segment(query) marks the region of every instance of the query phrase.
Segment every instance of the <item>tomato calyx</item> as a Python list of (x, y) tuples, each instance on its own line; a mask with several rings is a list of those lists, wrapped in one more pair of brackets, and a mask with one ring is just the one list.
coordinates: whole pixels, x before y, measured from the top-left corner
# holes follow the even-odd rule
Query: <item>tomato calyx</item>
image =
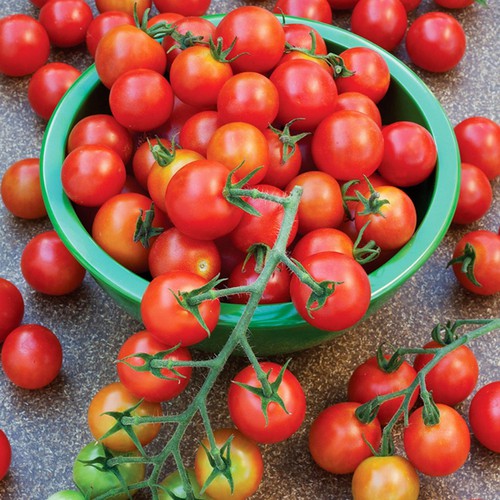
[[(117, 363), (121, 363), (138, 372), (149, 372), (156, 377), (161, 379), (175, 381), (181, 378), (187, 378), (175, 367), (182, 366), (186, 366), (186, 361), (177, 361), (167, 357), (182, 346), (179, 344), (167, 350), (160, 351), (154, 354), (142, 353), (134, 353), (124, 357), (116, 361)], [(133, 358), (139, 358), (145, 362), (141, 365), (130, 364), (127, 360)], [(168, 369), (175, 376), (168, 376), (163, 374), (163, 369)]]
[(203, 35), (195, 35), (189, 30), (185, 33), (181, 33), (174, 27), (168, 34), (174, 41), (175, 43), (167, 50), (167, 54), (176, 49), (180, 50), (184, 50), (197, 44), (203, 43), (204, 39)]
[(140, 210), (140, 214), (137, 219), (133, 240), (135, 242), (140, 242), (145, 248), (149, 248), (150, 244), (150, 239), (161, 234), (164, 230), (164, 228), (158, 227), (153, 226), (153, 221), (155, 214), (155, 210), (154, 203), (152, 203), (150, 209), (146, 210), (147, 211)]
[(385, 216), (381, 210), (381, 207), (387, 204), (390, 204), (389, 200), (385, 199), (380, 199), (380, 194), (373, 186), (365, 175), (365, 180), (368, 186), (369, 190), (369, 196), (367, 197), (363, 195), (360, 191), (355, 191), (357, 199), (360, 201), (364, 209), (358, 212), (359, 215), (379, 215), (385, 218)]
[(208, 42), (201, 42), (204, 43), (208, 43), (210, 50), (210, 52), (214, 60), (223, 63), (230, 63), (234, 61), (243, 55), (248, 55), (248, 52), (242, 52), (233, 57), (228, 59), (229, 55), (233, 49), (236, 43), (236, 37), (232, 42), (227, 49), (223, 49), (224, 44), (222, 37), (218, 37), (216, 45), (211, 37)]
[(474, 285), (480, 287), (482, 286), (477, 280), (474, 274), (474, 267), (476, 259), (476, 253), (473, 245), (468, 242), (465, 245), (465, 246), (462, 254), (452, 259), (448, 262), (446, 267), (456, 264), (461, 264), (461, 270)]
[(159, 166), (164, 167), (168, 166), (175, 159), (176, 147), (175, 141), (172, 141), (170, 148), (162, 142), (162, 140), (159, 136), (155, 136), (156, 144), (152, 144), (148, 137), (147, 140), (150, 150), (155, 160)]
[(267, 427), (269, 421), (268, 416), (268, 407), (270, 403), (276, 403), (282, 408), (285, 413), (289, 414), (284, 402), (280, 395), (278, 394), (278, 390), (281, 384), (288, 365), (291, 360), (289, 359), (281, 368), (279, 373), (274, 382), (270, 382), (270, 378), (272, 371), (264, 372), (258, 363), (254, 367), (258, 378), (261, 384), (261, 387), (257, 387), (247, 384), (232, 380), (234, 381), (231, 382), (245, 389), (259, 397), (261, 401), (261, 407)]
[(78, 459), (78, 461), (86, 466), (93, 467), (100, 472), (109, 472), (113, 474), (118, 480), (122, 486), (121, 491), (124, 491), (128, 494), (129, 498), (132, 498), (127, 484), (125, 480), (118, 467), (119, 464), (110, 465), (109, 462), (115, 458), (111, 451), (106, 447), (102, 446), (104, 456), (97, 456), (92, 459), (88, 460)]
[(316, 35), (314, 31), (310, 31), (311, 41), (311, 46), (309, 49), (295, 46), (285, 41), (285, 53), (299, 52), (309, 57), (326, 62), (332, 69), (334, 78), (353, 76), (355, 72), (348, 69), (345, 64), (341, 56), (333, 53), (323, 54), (316, 54)]
[(207, 478), (200, 491), (202, 495), (214, 479), (222, 475), (229, 483), (231, 494), (234, 490), (234, 482), (231, 471), (231, 443), (234, 437), (232, 434), (219, 449), (212, 438), (208, 440), (212, 441), (210, 450), (202, 441), (201, 446), (203, 447), (212, 470), (210, 474)]
[(294, 135), (291, 135), (290, 128), (293, 123), (298, 120), (303, 120), (303, 118), (295, 118), (290, 121), (286, 123), (282, 130), (280, 130), (270, 124), (269, 129), (277, 135), (280, 141), (283, 145), (282, 155), (280, 160), (280, 164), (283, 165), (288, 162), (291, 156), (295, 153), (296, 149), (297, 142), (299, 141), (308, 135), (310, 135), (310, 132), (306, 132)]
[(133, 16), (136, 27), (143, 31), (153, 39), (161, 39), (166, 36), (171, 34), (175, 29), (172, 25), (165, 22), (161, 22), (155, 24), (149, 28), (147, 26), (149, 18), (150, 8), (147, 8), (144, 13), (140, 20), (137, 12), (137, 3), (135, 3), (133, 10)]

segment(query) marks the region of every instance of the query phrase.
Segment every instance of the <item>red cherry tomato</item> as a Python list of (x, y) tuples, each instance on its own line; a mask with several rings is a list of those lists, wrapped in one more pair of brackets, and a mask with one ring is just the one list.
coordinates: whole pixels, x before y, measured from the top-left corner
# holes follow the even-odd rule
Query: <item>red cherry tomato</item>
[(64, 295), (73, 292), (82, 284), (86, 271), (67, 249), (58, 234), (52, 229), (38, 234), (29, 241), (22, 252), (20, 265), (23, 276), (31, 287), (37, 291), (49, 295)]
[(33, 75), (28, 85), (28, 100), (34, 112), (46, 121), (50, 118), (55, 108), (64, 94), (77, 79), (82, 74), (79, 70), (71, 65), (59, 62), (53, 62), (45, 65), (38, 69)]
[[(479, 369), (477, 359), (469, 347), (463, 345), (444, 356), (430, 371), (425, 377), (425, 381), (427, 389), (432, 392), (433, 399), (437, 403), (442, 403), (450, 406), (454, 406), (463, 401), (471, 394), (477, 384)], [(434, 356), (431, 354), (420, 354), (415, 357), (413, 367), (419, 372)], [(443, 346), (435, 341), (431, 341), (424, 346), (424, 348), (442, 348)]]
[[(175, 368), (177, 374), (166, 368), (160, 370), (161, 375), (168, 378), (162, 378), (148, 371), (140, 372), (132, 367), (142, 367), (146, 362), (140, 357), (132, 355), (137, 354), (145, 354), (153, 356), (170, 348), (157, 341), (148, 331), (144, 330), (132, 335), (124, 342), (117, 356), (122, 362), (117, 363), (117, 373), (122, 384), (134, 395), (139, 398), (143, 398), (147, 401), (157, 402), (168, 401), (182, 393), (187, 386), (191, 378), (192, 368), (185, 366), (179, 366)], [(189, 349), (180, 347), (174, 351), (164, 356), (162, 360), (181, 361), (192, 361)]]
[(500, 453), (500, 381), (495, 381), (481, 387), (472, 399), (469, 409), (469, 422), (472, 430), (476, 438), (487, 448), (497, 453)]
[(382, 127), (382, 123), (380, 111), (374, 101), (364, 94), (357, 92), (344, 92), (338, 96), (338, 98), (335, 111), (344, 110), (350, 110), (362, 112), (370, 117), (380, 127)]
[(66, 48), (69, 47), (74, 47), (81, 44), (85, 41), (87, 30), (93, 19), (93, 13), (88, 3), (83, 0), (50, 0), (41, 7), (39, 14), (39, 21), (44, 26), (47, 31), (50, 41), (53, 46)]
[(311, 426), (309, 434), (309, 449), (313, 459), (320, 467), (334, 474), (348, 474), (354, 472), (361, 462), (372, 455), (371, 451), (366, 441), (376, 450), (380, 446), (381, 436), (381, 428), (377, 418), (368, 424), (361, 423), (355, 415), (355, 411), (361, 404), (347, 401), (327, 407), (316, 417)]
[(465, 53), (466, 45), (466, 39), (464, 31), (460, 23), (451, 15), (441, 12), (429, 12), (418, 17), (409, 27), (406, 37), (406, 47), (409, 58), (416, 65), (425, 70), (432, 72), (446, 72), (457, 66)]
[(400, 0), (359, 0), (354, 7), (351, 16), (351, 28), (352, 32), (365, 38), (375, 43), (386, 50), (392, 51), (398, 47), (405, 34), (407, 26), (407, 12)]
[(50, 42), (47, 32), (41, 23), (32, 17), (24, 14), (14, 14), (0, 19), (0, 72), (6, 75), (15, 77), (28, 75), (40, 68), (47, 62), (50, 51)]
[(25, 324), (17, 327), (8, 335), (3, 344), (1, 355), (2, 367), (7, 377), (16, 385), (25, 389), (39, 389), (46, 386), (52, 382), (60, 372), (62, 366), (63, 352), (59, 339), (52, 331), (45, 327), (35, 324)]
[(101, 13), (109, 11), (122, 11), (127, 13), (133, 17), (135, 10), (139, 19), (142, 20), (146, 9), (150, 9), (152, 5), (152, 0), (95, 0), (95, 3), (98, 10)]
[(11, 463), (12, 451), (10, 443), (4, 431), (0, 428), (0, 482), (7, 474)]
[(15, 284), (8, 280), (0, 277), (0, 302), (3, 306), (0, 310), (0, 343), (4, 341), (8, 334), (13, 330), (20, 325), (24, 315), (24, 300), (21, 293)]
[(210, 140), (218, 127), (218, 115), (217, 111), (211, 110), (207, 110), (196, 113), (185, 120), (180, 129), (178, 140), (181, 147), (198, 152), (202, 156), (206, 157), (208, 145)]
[(461, 467), (467, 459), (470, 449), (470, 434), (466, 423), (462, 416), (454, 409), (444, 404), (436, 404), (440, 414), (439, 424), (433, 425), (426, 425), (423, 420), (423, 407), (418, 408), (409, 416), (409, 423), (403, 432), (403, 438), (405, 451), (409, 460), (416, 469), (429, 476), (445, 476), (453, 473)]
[(322, 252), (309, 257), (301, 263), (316, 281), (334, 281), (338, 283), (335, 287), (333, 294), (328, 297), (325, 304), (320, 308), (309, 312), (306, 307), (311, 295), (311, 290), (309, 286), (299, 280), (296, 275), (292, 276), (290, 291), (293, 304), (304, 320), (320, 329), (330, 331), (337, 331), (351, 327), (363, 317), (367, 310), (370, 302), (371, 294), (370, 282), (366, 273), (362, 266), (351, 257), (337, 252)]
[(206, 14), (212, 0), (191, 0), (187, 2), (184, 0), (153, 0), (153, 3), (160, 13), (165, 12), (171, 12), (178, 13), (184, 16), (201, 16)]
[(48, 214), (42, 196), (40, 180), (40, 162), (38, 158), (26, 158), (15, 162), (9, 166), (3, 175), (1, 182), (1, 197), (7, 209), (15, 216), (26, 219), (35, 219), (44, 217)]
[[(275, 401), (266, 405), (267, 421), (264, 415), (262, 407), (262, 398), (238, 384), (244, 384), (257, 388), (262, 388), (261, 383), (258, 379), (254, 368), (250, 365), (239, 372), (234, 378), (228, 392), (228, 405), (231, 418), (238, 429), (247, 437), (259, 443), (275, 443), (287, 439), (299, 429), (305, 417), (306, 405), (305, 395), (299, 381), (287, 368), (284, 372), (283, 377), (277, 390), (277, 394), (281, 399), (285, 409)], [(279, 364), (268, 362), (261, 362), (260, 365), (263, 371), (268, 375), (268, 379), (271, 384), (276, 380), (282, 368)]]
[(493, 190), (490, 181), (484, 172), (479, 168), (472, 164), (461, 162), (461, 176), (459, 197), (453, 218), (453, 222), (457, 224), (469, 224), (478, 220), (488, 212), (492, 204), (493, 198)]
[[(366, 360), (354, 370), (350, 377), (348, 384), (348, 400), (357, 402), (362, 404), (367, 402), (379, 395), (383, 395), (405, 389), (413, 382), (417, 374), (415, 370), (408, 362), (404, 361), (399, 368), (391, 372), (389, 372), (380, 367), (376, 355)], [(403, 397), (398, 397), (382, 403), (377, 414), (377, 418), (382, 426), (386, 425), (398, 410), (403, 400)], [(412, 408), (416, 401), (418, 396), (418, 388), (412, 395), (408, 408)], [(386, 355), (386, 360), (390, 357)]]
[(320, 21), (327, 24), (331, 24), (333, 19), (332, 10), (328, 0), (278, 0), (275, 5), (273, 12), (279, 14), (284, 13), (282, 14)]
[(479, 116), (473, 116), (463, 120), (455, 126), (454, 130), (458, 144), (460, 153), (461, 161), (471, 163), (481, 169), (487, 176), (491, 180), (500, 175), (500, 163), (498, 159), (500, 156), (500, 125), (494, 121), (488, 118)]

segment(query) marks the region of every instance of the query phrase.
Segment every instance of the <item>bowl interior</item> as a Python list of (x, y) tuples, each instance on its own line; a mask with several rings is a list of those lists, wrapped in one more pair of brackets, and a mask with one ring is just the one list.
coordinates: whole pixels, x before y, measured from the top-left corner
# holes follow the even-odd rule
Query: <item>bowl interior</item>
[[(423, 183), (408, 191), (417, 206), (418, 226), (413, 238), (389, 261), (371, 273), (372, 300), (367, 316), (384, 304), (406, 280), (416, 272), (432, 254), (444, 236), (451, 222), (458, 197), (459, 185), (459, 154), (453, 130), (441, 106), (427, 86), (407, 67), (394, 56), (373, 44), (345, 30), (318, 22), (286, 16), (286, 22), (302, 22), (314, 27), (324, 38), (330, 50), (338, 54), (349, 47), (364, 46), (379, 52), (387, 62), (391, 73), (391, 83), (388, 93), (379, 104), (384, 123), (400, 120), (414, 121), (428, 129), (433, 136), (437, 145), (438, 159), (435, 173)], [(140, 319), (140, 302), (148, 281), (124, 268), (103, 251), (84, 228), (62, 188), (60, 172), (66, 153), (66, 141), (73, 125), (84, 116), (95, 113), (109, 112), (108, 97), (109, 91), (101, 84), (94, 66), (90, 66), (60, 101), (47, 126), (41, 153), (41, 180), (43, 194), (49, 216), (56, 230), (70, 251), (115, 301), (135, 317)], [(257, 354), (264, 355), (291, 352), (311, 347), (334, 337), (343, 332), (326, 332), (315, 329), (300, 317), (291, 303), (259, 306), (250, 325), (251, 341)], [(242, 314), (243, 306), (223, 303), (218, 326), (211, 337), (197, 346), (201, 350), (218, 351)], [(207, 17), (216, 24), (221, 20), (221, 14)]]

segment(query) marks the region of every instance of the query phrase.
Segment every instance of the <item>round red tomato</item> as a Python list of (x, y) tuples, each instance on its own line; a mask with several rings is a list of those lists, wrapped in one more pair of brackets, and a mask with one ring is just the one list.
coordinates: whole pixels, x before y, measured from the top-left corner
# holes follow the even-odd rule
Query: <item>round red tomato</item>
[(4, 173), (1, 182), (1, 194), (2, 200), (6, 208), (15, 216), (25, 219), (35, 219), (45, 217), (47, 213), (41, 190), (40, 177), (40, 163), (39, 158), (25, 158), (10, 165)]
[[(236, 500), (245, 500), (256, 492), (262, 480), (263, 474), (263, 459), (258, 445), (252, 440), (247, 438), (236, 429), (230, 428), (214, 430), (214, 436), (216, 445), (225, 463), (230, 469), (233, 480), (233, 486), (232, 490), (226, 477), (219, 475), (206, 487), (206, 494), (215, 500), (224, 500), (230, 498)], [(197, 481), (199, 485), (204, 485), (214, 469), (204, 448), (201, 444), (196, 452), (194, 466)], [(209, 438), (204, 438), (202, 442), (205, 447), (210, 450)], [(225, 445), (232, 435), (230, 449)]]
[(50, 42), (47, 32), (41, 23), (32, 17), (24, 14), (14, 14), (0, 19), (0, 72), (8, 76), (16, 77), (28, 75), (40, 68), (47, 62), (50, 51)]
[[(368, 221), (370, 222), (363, 234), (364, 241), (373, 240), (382, 250), (390, 250), (399, 249), (407, 243), (415, 232), (417, 221), (417, 215), (415, 206), (408, 194), (398, 187), (388, 185), (377, 187), (374, 195), (370, 194), (369, 199), (374, 201), (375, 205), (379, 202), (388, 201), (375, 208), (369, 209), (371, 202), (367, 203), (359, 201), (355, 209), (355, 225), (358, 232)], [(366, 207), (368, 213), (363, 213)]]
[[(162, 274), (153, 279), (147, 287), (141, 301), (141, 316), (146, 329), (159, 341), (169, 346), (177, 345), (188, 346), (198, 343), (207, 337), (208, 333), (195, 316), (180, 305), (174, 295), (180, 292), (187, 292), (202, 287), (207, 284), (207, 280), (193, 273), (182, 271), (171, 271)], [(198, 307), (199, 313), (209, 331), (213, 331), (218, 322), (220, 311), (220, 303), (218, 298), (202, 302)], [(167, 316), (169, 321), (164, 321)]]
[(434, 170), (437, 158), (437, 149), (432, 135), (422, 126), (416, 123), (407, 121), (398, 121), (384, 127), (382, 131), (384, 142), (384, 152), (381, 163), (378, 168), (378, 173), (384, 177), (391, 184), (401, 187), (413, 186), (422, 182), (429, 177)]
[[(263, 386), (257, 377), (254, 367), (250, 365), (239, 372), (233, 379), (228, 392), (228, 402), (231, 419), (238, 429), (247, 437), (259, 443), (275, 443), (287, 439), (300, 428), (305, 417), (306, 405), (305, 395), (299, 381), (287, 368), (283, 373), (279, 386), (275, 389), (277, 397), (282, 401), (283, 406), (275, 401), (268, 402), (239, 384), (244, 384), (259, 389)], [(260, 365), (271, 385), (275, 382), (282, 369), (280, 365), (270, 362), (261, 362)], [(267, 421), (263, 411), (263, 402), (267, 402), (266, 407)]]
[(295, 131), (313, 131), (324, 118), (328, 116), (334, 111), (337, 101), (337, 87), (332, 75), (318, 64), (312, 61), (304, 59), (292, 59), (277, 66), (269, 77), (278, 90), (279, 100), (279, 109), (277, 117), (279, 124), (284, 125), (295, 119), (290, 128)]
[(342, 58), (347, 69), (354, 72), (354, 75), (337, 78), (336, 83), (339, 94), (355, 91), (364, 94), (377, 103), (386, 95), (390, 82), (390, 74), (388, 66), (383, 57), (378, 53), (370, 48), (362, 47), (354, 47), (345, 50), (339, 54)]
[(318, 31), (310, 26), (302, 23), (295, 23), (292, 22), (282, 25), (285, 33), (285, 39), (287, 43), (294, 47), (303, 48), (307, 50), (313, 50), (313, 37), (315, 42), (314, 53), (317, 54), (321, 54), (326, 55), (328, 52), (325, 41)]
[(270, 79), (260, 73), (248, 71), (233, 76), (226, 81), (218, 94), (217, 103), (218, 119), (220, 124), (242, 121), (249, 123), (264, 131), (269, 125), (273, 123), (278, 113), (279, 103), (279, 97), (277, 89)]
[(320, 467), (334, 474), (348, 474), (354, 472), (361, 462), (373, 454), (366, 442), (367, 440), (375, 450), (379, 447), (381, 439), (381, 428), (377, 418), (368, 424), (361, 423), (355, 415), (355, 410), (361, 405), (353, 402), (342, 402), (328, 407), (321, 412), (314, 420), (311, 426), (309, 434), (309, 449), (313, 459)]
[(153, 0), (153, 3), (159, 12), (171, 12), (178, 13), (184, 16), (201, 16), (206, 14), (212, 0), (191, 0), (187, 2), (184, 0)]
[(394, 456), (380, 456), (368, 457), (358, 466), (354, 472), (352, 480), (352, 492), (354, 500), (372, 500), (376, 498), (391, 498), (394, 500), (417, 500), (419, 496), (420, 486), (418, 474), (415, 469), (408, 460), (400, 456), (392, 455)]
[(465, 53), (466, 45), (466, 36), (460, 23), (451, 15), (441, 12), (429, 12), (418, 17), (409, 27), (406, 37), (406, 47), (409, 58), (416, 65), (425, 70), (432, 72), (447, 72), (458, 65)]
[(48, 120), (51, 116), (55, 108), (64, 94), (77, 79), (82, 74), (79, 70), (71, 65), (59, 62), (53, 62), (45, 65), (38, 69), (32, 76), (28, 85), (28, 100), (34, 112), (43, 119)]
[(218, 162), (226, 166), (229, 171), (239, 167), (233, 174), (233, 180), (237, 181), (242, 179), (251, 172), (258, 168), (260, 168), (250, 180), (248, 185), (254, 185), (262, 181), (267, 171), (269, 162), (269, 154), (267, 141), (262, 131), (250, 123), (241, 122), (232, 122), (222, 125), (215, 131), (210, 140), (207, 147), (207, 159)]
[(163, 75), (166, 69), (166, 55), (162, 45), (136, 26), (120, 25), (109, 30), (101, 39), (96, 49), (95, 56), (95, 67), (101, 81), (107, 88), (111, 87), (118, 77), (130, 70), (137, 69), (150, 69)]
[[(453, 406), (465, 400), (473, 391), (477, 383), (479, 370), (477, 359), (469, 347), (462, 345), (446, 355), (435, 365), (425, 377), (425, 381), (427, 389), (432, 392), (432, 396), (435, 402)], [(423, 367), (429, 363), (434, 356), (433, 354), (420, 354), (415, 357), (413, 365), (416, 371), (421, 371)], [(435, 341), (431, 341), (424, 346), (424, 348), (441, 348), (444, 346)]]
[(479, 116), (473, 116), (463, 120), (454, 127), (454, 131), (459, 148), (461, 161), (471, 163), (480, 168), (487, 176), (491, 180), (500, 175), (500, 163), (498, 159), (500, 156), (500, 125), (494, 121), (488, 118)]
[(98, 15), (92, 20), (87, 29), (85, 40), (87, 49), (92, 57), (94, 57), (99, 42), (104, 35), (113, 28), (117, 26), (126, 25), (134, 26), (135, 25), (133, 17), (128, 13), (120, 11), (107, 11), (109, 12), (104, 12)]
[(429, 476), (445, 476), (453, 473), (461, 467), (467, 459), (470, 449), (470, 436), (468, 427), (462, 416), (455, 409), (443, 404), (436, 404), (440, 414), (439, 423), (435, 425), (426, 425), (423, 420), (423, 407), (418, 408), (410, 415), (408, 425), (403, 432), (404, 447), (408, 459), (417, 470)]
[[(259, 302), (260, 304), (282, 303), (290, 301), (290, 294), (289, 290), (291, 277), (286, 267), (280, 262), (276, 267), (265, 287)], [(256, 268), (255, 258), (252, 256), (249, 260), (243, 259), (235, 265), (230, 274), (226, 283), (229, 288), (244, 286), (248, 286), (255, 282), (261, 273)], [(238, 303), (243, 304), (247, 303), (249, 297), (249, 293), (239, 293), (228, 296), (228, 300), (233, 303)]]
[(176, 96), (187, 104), (201, 108), (216, 108), (219, 93), (227, 81), (232, 77), (233, 73), (231, 65), (218, 55), (215, 48), (206, 45), (196, 44), (183, 50), (172, 62), (169, 73), (169, 80)]
[[(118, 421), (112, 416), (105, 413), (110, 412), (123, 412), (138, 405), (131, 413), (131, 416), (159, 417), (163, 414), (160, 403), (143, 400), (139, 405), (141, 399), (135, 396), (120, 382), (113, 382), (101, 388), (93, 397), (88, 407), (87, 418), (90, 431), (95, 439), (100, 441), (102, 445), (114, 451), (125, 452), (138, 450), (136, 446), (126, 431), (121, 429), (105, 438), (101, 439)], [(161, 423), (144, 423), (132, 425), (132, 429), (141, 445), (144, 446), (152, 441), (158, 434), (161, 428)]]
[(206, 158), (208, 145), (210, 140), (218, 127), (218, 115), (217, 111), (211, 110), (204, 110), (206, 111), (201, 111), (189, 117), (182, 125), (179, 133), (178, 140), (181, 147), (187, 149), (195, 151)]
[(464, 8), (471, 5), (475, 3), (475, 0), (434, 0), (436, 4), (442, 7), (450, 9), (459, 9)]
[(118, 123), (111, 115), (105, 114), (92, 114), (81, 119), (73, 126), (68, 136), (67, 149), (68, 153), (80, 146), (85, 145), (95, 145), (108, 146), (119, 154), (124, 164), (127, 164), (131, 158), (134, 148), (134, 143), (132, 135), (126, 128)]
[(85, 270), (72, 255), (54, 230), (50, 230), (38, 234), (29, 241), (22, 252), (20, 265), (23, 276), (31, 287), (39, 292), (50, 295), (64, 295), (73, 292), (81, 285), (85, 276)]
[[(404, 361), (399, 368), (393, 371), (389, 372), (379, 366), (376, 355), (368, 359), (356, 368), (351, 375), (348, 384), (348, 400), (364, 404), (379, 395), (385, 395), (405, 389), (413, 382), (417, 374), (415, 370), (408, 362)], [(386, 425), (398, 410), (403, 401), (403, 397), (398, 397), (382, 403), (377, 414), (377, 417), (382, 426)], [(412, 408), (416, 401), (418, 396), (418, 388), (412, 395), (408, 408)], [(388, 355), (385, 359), (389, 359)]]
[(378, 125), (367, 115), (357, 111), (341, 110), (330, 114), (319, 124), (313, 135), (312, 144), (312, 154), (317, 168), (329, 174), (338, 180), (344, 180), (359, 179), (373, 174), (382, 160), (384, 149), (383, 135)]
[[(143, 398), (147, 401), (157, 402), (168, 401), (182, 393), (187, 386), (191, 378), (192, 368), (187, 366), (179, 366), (175, 367), (177, 374), (167, 368), (157, 369), (158, 374), (150, 371), (137, 371), (133, 367), (142, 367), (146, 362), (141, 358), (133, 354), (139, 354), (156, 355), (169, 349), (153, 337), (146, 329), (132, 335), (124, 342), (117, 356), (117, 371), (120, 382), (134, 395), (139, 398)], [(187, 348), (179, 347), (172, 352), (164, 355), (162, 360), (169, 360), (177, 362), (191, 361), (191, 355)]]
[[(128, 71), (117, 78), (110, 89), (109, 100), (111, 111), (115, 119), (122, 125), (133, 131), (150, 131), (166, 122), (172, 113), (174, 97), (172, 89), (167, 79), (156, 71), (149, 69), (137, 69)], [(154, 93), (150, 90), (154, 88)]]
[(311, 255), (318, 253), (330, 251), (342, 253), (348, 256), (353, 256), (353, 242), (347, 234), (339, 229), (335, 228), (320, 228), (309, 232), (301, 237), (295, 244), (292, 251), (291, 256), (300, 262), (302, 262)]
[(375, 43), (386, 50), (391, 51), (397, 48), (405, 34), (407, 26), (407, 12), (400, 0), (359, 0), (354, 7), (351, 16), (351, 31)]
[(10, 466), (12, 454), (12, 451), (10, 443), (4, 431), (0, 428), (0, 481), (6, 476)]
[[(223, 194), (230, 172), (226, 166), (216, 161), (202, 159), (194, 161), (185, 166), (176, 173), (169, 182), (165, 197), (165, 203), (168, 216), (174, 225), (181, 231), (191, 237), (199, 239), (210, 240), (229, 234), (239, 223), (243, 214), (242, 210), (227, 201)], [(205, 182), (208, 175), (210, 179), (210, 183)]]
[(301, 186), (302, 192), (298, 209), (298, 233), (304, 234), (316, 229), (324, 227), (335, 227), (341, 224), (344, 217), (344, 211), (340, 186), (337, 180), (327, 173), (313, 170), (302, 173), (290, 181), (285, 190), (290, 193), (295, 186)]
[(278, 14), (282, 14), (310, 19), (322, 22), (328, 24), (332, 24), (333, 16), (331, 7), (328, 0), (278, 0), (275, 5), (273, 11)]
[(152, 276), (155, 277), (169, 271), (188, 271), (200, 276), (208, 281), (220, 273), (221, 263), (219, 252), (215, 243), (213, 240), (201, 240), (189, 237), (174, 227), (172, 227), (163, 232), (153, 243), (149, 255), (149, 270)]
[(83, 0), (51, 0), (44, 4), (39, 13), (39, 21), (44, 26), (47, 31), (50, 41), (53, 46), (66, 48), (76, 46), (81, 44), (85, 41), (87, 30), (93, 19), (93, 13), (88, 3)]
[(364, 94), (355, 91), (351, 92), (345, 92), (339, 95), (337, 101), (335, 111), (348, 110), (358, 111), (367, 115), (380, 127), (382, 127), (382, 123), (380, 111), (374, 101)]
[(484, 172), (479, 168), (472, 164), (461, 162), (461, 176), (459, 197), (453, 218), (453, 222), (457, 224), (470, 224), (478, 220), (488, 212), (492, 204), (493, 198), (493, 190), (490, 181)]
[[(326, 299), (326, 303), (319, 309), (308, 311), (307, 307), (312, 291), (310, 287), (299, 280), (296, 275), (292, 276), (290, 289), (292, 301), (302, 318), (317, 328), (329, 331), (337, 331), (351, 327), (363, 317), (369, 306), (371, 295), (371, 289), (368, 277), (362, 266), (351, 257), (337, 252), (322, 252), (306, 258), (302, 263), (304, 267), (316, 281), (333, 281), (337, 283), (334, 292)], [(317, 302), (313, 302), (312, 307), (317, 307)]]
[[(245, 254), (252, 245), (260, 243), (271, 247), (275, 244), (281, 225), (284, 215), (284, 209), (282, 205), (274, 201), (261, 198), (249, 198), (244, 200), (260, 213), (258, 217), (252, 214), (245, 212), (236, 228), (231, 233), (231, 240), (236, 247)], [(264, 184), (259, 184), (254, 188), (266, 194), (278, 197), (287, 197), (285, 192), (273, 186)], [(293, 224), (288, 240), (288, 244), (291, 244), (297, 233), (298, 223), (297, 217)]]
[[(126, 268), (137, 273), (142, 273), (148, 271), (148, 258), (150, 247), (156, 236), (144, 242), (134, 240), (138, 218), (144, 219), (146, 211), (150, 210), (153, 202), (150, 197), (137, 193), (120, 193), (107, 200), (99, 209), (96, 214), (92, 226), (92, 236), (98, 245), (113, 258)], [(155, 210), (152, 226), (157, 229), (165, 228), (168, 222), (164, 214), (160, 210)]]
[(0, 343), (4, 341), (8, 334), (13, 330), (20, 325), (24, 315), (24, 300), (22, 294), (14, 283), (4, 278), (0, 277), (0, 302), (3, 306), (0, 310)]
[(495, 452), (500, 454), (500, 381), (494, 381), (480, 388), (472, 399), (469, 409), (469, 422), (472, 430), (475, 436), (482, 445)]
[(285, 46), (285, 36), (283, 28), (278, 18), (267, 9), (257, 6), (246, 6), (238, 7), (226, 14), (216, 28), (214, 39), (222, 38), (224, 42), (224, 49), (228, 48), (235, 41), (234, 45), (228, 57), (233, 58), (240, 54), (231, 64), (236, 73), (244, 71), (255, 71), (263, 74), (271, 70), (282, 56)]
[(125, 165), (117, 152), (107, 146), (97, 145), (82, 145), (70, 152), (63, 162), (61, 170), (61, 180), (64, 191), (70, 200), (77, 204), (85, 206), (99, 206), (116, 194), (120, 193), (125, 184), (126, 176)]
[(457, 279), (462, 286), (472, 292), (481, 295), (491, 295), (500, 292), (500, 234), (492, 231), (481, 230), (467, 232), (456, 244), (453, 254), (453, 258), (447, 265), (453, 264), (453, 270)]
[(3, 343), (1, 354), (1, 361), (3, 370), (8, 378), (16, 385), (25, 389), (39, 389), (48, 385), (56, 378), (62, 368), (63, 351), (59, 340), (55, 334), (47, 328), (36, 324), (23, 324), (12, 330)]

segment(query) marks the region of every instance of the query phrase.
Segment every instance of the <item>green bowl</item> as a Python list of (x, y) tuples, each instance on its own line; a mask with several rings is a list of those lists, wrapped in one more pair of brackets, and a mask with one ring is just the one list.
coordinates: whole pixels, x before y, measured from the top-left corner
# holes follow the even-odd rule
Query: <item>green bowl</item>
[[(418, 227), (412, 239), (391, 259), (369, 275), (372, 290), (371, 303), (365, 318), (377, 310), (426, 262), (443, 238), (450, 224), (457, 203), (459, 188), (459, 154), (453, 130), (444, 111), (430, 90), (413, 72), (394, 56), (373, 44), (343, 29), (313, 21), (289, 17), (287, 22), (302, 22), (314, 27), (326, 40), (330, 51), (338, 53), (350, 47), (363, 46), (376, 50), (385, 58), (391, 72), (391, 85), (380, 106), (384, 123), (400, 120), (414, 121), (428, 129), (435, 139), (438, 155), (437, 167), (432, 177), (410, 191), (418, 211)], [(95, 243), (78, 218), (71, 203), (64, 193), (61, 182), (61, 166), (65, 157), (67, 137), (74, 124), (84, 116), (108, 109), (108, 90), (101, 84), (94, 66), (90, 66), (62, 98), (46, 128), (41, 154), (41, 179), (43, 194), (49, 216), (56, 230), (70, 251), (110, 296), (122, 307), (140, 320), (140, 301), (149, 281), (126, 269), (110, 257)], [(317, 330), (304, 321), (296, 311), (292, 303), (259, 306), (250, 325), (251, 343), (258, 355), (268, 355), (298, 351), (317, 345), (342, 333)], [(241, 315), (244, 306), (223, 303), (219, 324), (210, 338), (197, 345), (200, 350), (216, 352), (223, 346), (228, 335)], [(223, 15), (208, 16), (216, 25)]]

